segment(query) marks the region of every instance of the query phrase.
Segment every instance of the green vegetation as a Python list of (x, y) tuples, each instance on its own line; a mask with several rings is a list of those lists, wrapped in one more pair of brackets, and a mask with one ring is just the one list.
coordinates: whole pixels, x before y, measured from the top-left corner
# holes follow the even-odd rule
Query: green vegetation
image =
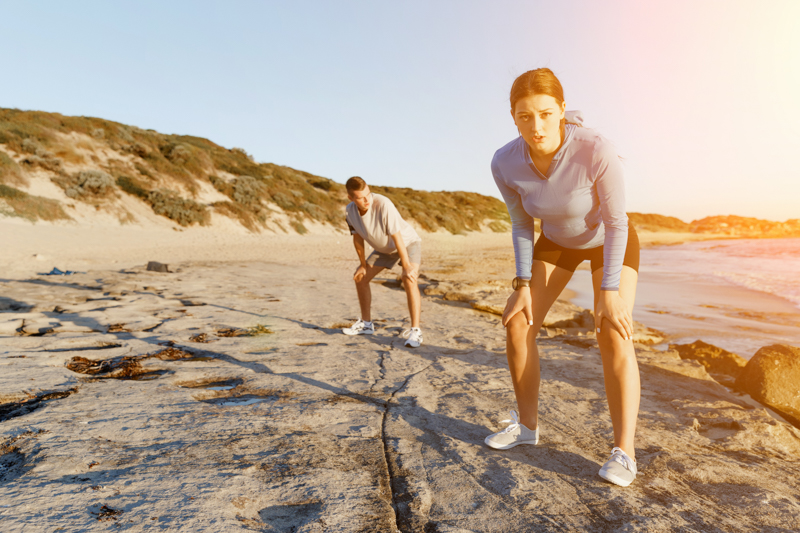
[(197, 223), (204, 226), (208, 223), (210, 216), (207, 207), (192, 200), (182, 198), (172, 190), (160, 189), (149, 193), (147, 197), (147, 201), (151, 206), (156, 214), (164, 216), (173, 220), (182, 226), (187, 226)]
[(64, 176), (52, 179), (53, 181), (65, 190), (65, 194), (71, 198), (87, 202), (98, 199), (108, 197), (114, 194), (115, 188), (115, 180), (105, 172), (97, 170), (85, 170), (71, 176)]
[[(37, 166), (55, 174), (52, 178), (70, 197), (89, 202), (112, 196), (117, 188), (148, 203), (156, 213), (167, 217), (182, 225), (205, 224), (209, 219), (209, 207), (183, 197), (177, 191), (185, 190), (195, 197), (202, 182), (209, 183), (231, 200), (210, 205), (214, 211), (236, 219), (252, 232), (280, 223), (270, 219), (277, 205), (290, 217), (289, 225), (301, 234), (308, 231), (303, 221), (311, 220), (344, 228), (344, 207), (348, 202), (343, 185), (326, 178), (272, 163), (256, 163), (245, 150), (238, 148), (226, 149), (206, 139), (184, 135), (167, 135), (92, 117), (70, 117), (52, 113), (0, 108), (0, 142), (8, 150), (24, 155), (21, 168)], [(488, 221), (494, 231), (506, 231), (509, 218), (503, 203), (494, 198), (463, 192), (428, 192), (377, 186), (372, 189), (391, 198), (405, 218), (417, 221), (423, 229), (433, 231), (443, 228), (455, 234), (480, 229)], [(12, 183), (24, 174), (11, 158), (0, 159), (0, 181)], [(86, 157), (82, 153), (101, 150), (114, 157), (100, 159), (93, 157), (92, 167), (71, 175), (65, 173), (63, 164), (84, 165)]]
[(0, 199), (11, 208), (12, 212), (7, 214), (24, 218), (33, 222), (40, 220), (50, 221), (70, 218), (63, 210), (58, 201), (54, 200), (32, 195), (10, 186), (4, 184), (0, 184)]
[[(478, 231), (486, 220), (504, 222), (510, 225), (510, 219), (504, 202), (495, 198), (467, 192), (432, 192), (401, 188), (374, 186), (370, 185), (371, 191), (385, 195), (393, 201), (404, 218), (413, 219), (425, 230), (432, 231), (443, 228), (456, 235), (465, 231)], [(495, 225), (492, 231), (498, 231), (499, 227)]]

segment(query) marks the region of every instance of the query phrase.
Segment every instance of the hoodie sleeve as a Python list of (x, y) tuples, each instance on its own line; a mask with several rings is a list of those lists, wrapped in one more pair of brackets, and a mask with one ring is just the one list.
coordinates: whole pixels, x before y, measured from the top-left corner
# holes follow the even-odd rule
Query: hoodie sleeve
[(530, 279), (533, 253), (534, 234), (534, 219), (525, 210), (519, 193), (507, 185), (503, 178), (496, 160), (496, 154), (492, 161), (491, 168), (495, 182), (506, 204), (511, 220), (513, 245), (515, 254), (516, 270), (516, 276), (522, 279)]
[(601, 290), (618, 290), (627, 243), (628, 231), (628, 219), (625, 209), (625, 195), (622, 165), (616, 152), (610, 142), (600, 138), (595, 147), (593, 166), (593, 173), (595, 177), (595, 184), (600, 204), (601, 215), (605, 229), (603, 257), (604, 263)]

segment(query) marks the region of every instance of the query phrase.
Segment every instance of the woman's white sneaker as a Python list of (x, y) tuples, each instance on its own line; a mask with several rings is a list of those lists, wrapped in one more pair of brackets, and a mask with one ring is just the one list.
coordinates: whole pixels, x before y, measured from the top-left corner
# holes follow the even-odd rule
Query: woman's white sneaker
[(420, 328), (412, 328), (403, 332), (402, 336), (407, 339), (403, 345), (415, 348), (420, 346), (423, 342), (423, 337)]
[(350, 335), (373, 334), (375, 331), (373, 322), (366, 322), (360, 319), (355, 323), (351, 327), (342, 329), (342, 332), (346, 335)]
[(636, 462), (627, 455), (623, 450), (618, 447), (614, 447), (610, 458), (599, 471), (599, 475), (604, 479), (619, 486), (626, 487), (634, 481), (637, 473), (637, 469)]
[(501, 423), (511, 422), (511, 424), (503, 430), (488, 436), (485, 440), (485, 444), (492, 448), (505, 450), (521, 444), (538, 444), (539, 436), (539, 427), (535, 430), (531, 430), (519, 422), (516, 411), (510, 411), (512, 419), (502, 421)]

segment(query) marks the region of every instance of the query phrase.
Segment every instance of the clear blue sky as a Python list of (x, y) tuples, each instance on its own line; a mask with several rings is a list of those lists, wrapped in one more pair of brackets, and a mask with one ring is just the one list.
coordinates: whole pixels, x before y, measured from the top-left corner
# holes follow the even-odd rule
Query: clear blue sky
[(0, 106), (100, 117), (155, 130), (206, 137), (226, 147), (241, 146), (261, 161), (286, 165), (341, 181), (358, 174), (371, 183), (434, 190), (467, 190), (498, 196), (488, 166), (494, 151), (517, 135), (506, 99), (514, 76), (534, 67), (549, 66), (561, 79), (569, 109), (582, 109), (588, 123), (613, 141), (625, 159), (629, 210), (676, 215), (686, 220), (714, 214), (735, 214), (782, 220), (800, 216), (800, 1), (746, 1), (452, 1), (110, 2), (0, 1), (0, 48), (3, 52)]

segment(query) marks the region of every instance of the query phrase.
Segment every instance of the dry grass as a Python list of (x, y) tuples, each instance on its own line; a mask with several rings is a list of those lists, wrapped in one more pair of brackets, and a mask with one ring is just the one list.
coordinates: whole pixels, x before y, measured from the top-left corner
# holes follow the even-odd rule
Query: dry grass
[(27, 186), (28, 182), (23, 175), (20, 167), (9, 155), (2, 151), (0, 151), (0, 183), (4, 183), (10, 185)]
[[(343, 185), (317, 175), (270, 163), (257, 163), (241, 148), (226, 149), (206, 139), (182, 135), (166, 135), (97, 118), (65, 116), (53, 113), (0, 109), (0, 143), (18, 153), (25, 153), (26, 165), (42, 167), (56, 174), (56, 179), (79, 199), (89, 198), (62, 168), (62, 161), (75, 165), (86, 164), (86, 157), (76, 152), (76, 148), (92, 153), (100, 146), (120, 155), (117, 162), (101, 163), (107, 158), (92, 158), (91, 169), (106, 172), (114, 179), (113, 187), (138, 197), (152, 207), (154, 211), (183, 225), (202, 224), (208, 221), (207, 207), (181, 197), (180, 189), (196, 196), (199, 182), (208, 182), (229, 198), (231, 202), (217, 202), (211, 208), (236, 220), (252, 232), (269, 226), (273, 206), (279, 206), (289, 217), (289, 225), (299, 233), (307, 233), (305, 221), (312, 220), (345, 229), (344, 207), (348, 202)], [(509, 218), (503, 203), (493, 198), (465, 192), (427, 192), (387, 187), (374, 187), (375, 191), (390, 197), (405, 217), (416, 221), (424, 229), (432, 231), (442, 228), (455, 233), (481, 229), (485, 223), (500, 222), (491, 227), (496, 231), (504, 230)], [(23, 176), (3, 160), (3, 176)], [(74, 141), (73, 132), (92, 138)], [(234, 176), (231, 180), (218, 177), (227, 174)]]
[(34, 222), (38, 220), (52, 221), (57, 220), (69, 220), (70, 218), (63, 210), (59, 202), (50, 199), (32, 195), (8, 185), (0, 184), (0, 198), (11, 208), (12, 212), (8, 214), (26, 219)]

